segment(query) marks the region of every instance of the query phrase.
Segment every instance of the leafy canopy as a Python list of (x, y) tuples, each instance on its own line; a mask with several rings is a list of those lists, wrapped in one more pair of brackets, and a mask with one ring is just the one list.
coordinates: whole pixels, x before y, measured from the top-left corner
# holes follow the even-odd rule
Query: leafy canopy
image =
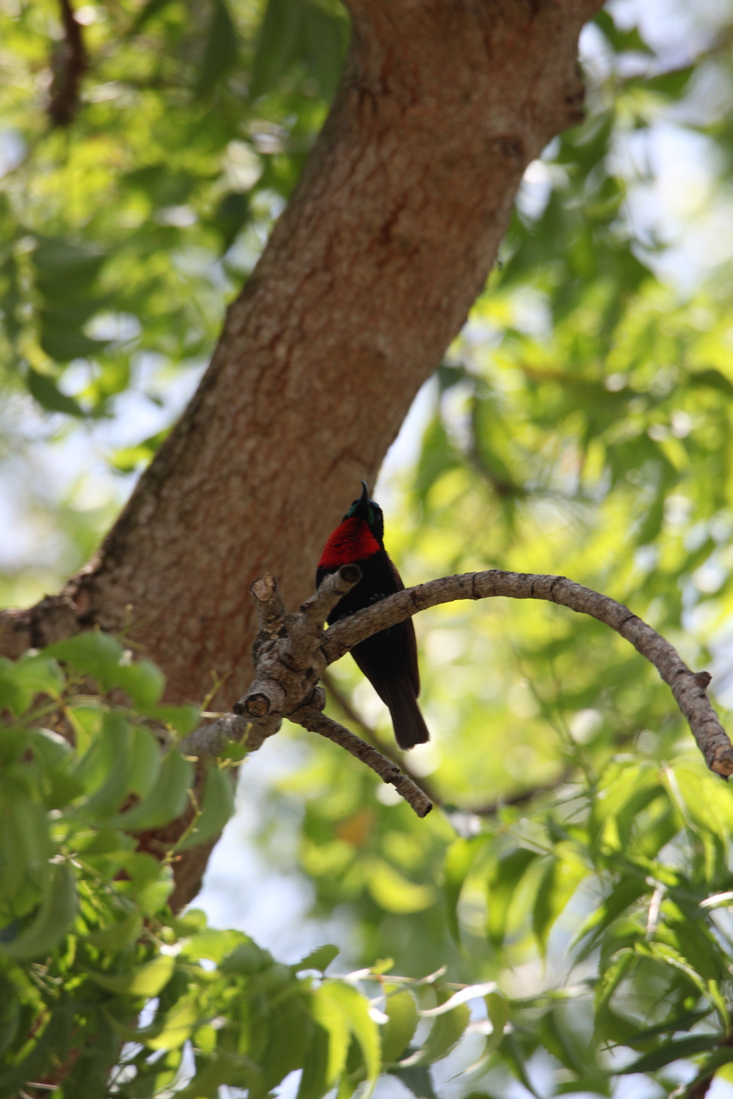
[[(338, 1082), (340, 1096), (387, 1070), (423, 1099), (448, 1087), (476, 1095), (505, 1095), (511, 1078), (535, 1094), (613, 1093), (622, 1074), (641, 1074), (664, 1093), (715, 1073), (730, 1080), (731, 804), (729, 789), (703, 769), (662, 685), (639, 657), (597, 625), (550, 606), (441, 607), (419, 622), (424, 705), (435, 742), (407, 758), (445, 805), (421, 823), (333, 746), (299, 743), (290, 774), (270, 786), (255, 840), (273, 866), (311, 889), (313, 916), (347, 923), (342, 947), (364, 978), (303, 977), (329, 967), (334, 951), (285, 965), (241, 932), (210, 929), (198, 912), (169, 916), (170, 856), (160, 862), (131, 839), (190, 805), (192, 844), (216, 833), (231, 809), (230, 766), (209, 767), (202, 797), (175, 742), (193, 716), (159, 709), (160, 675), (101, 637), (2, 667), (2, 915), (4, 1094), (64, 1068), (64, 1094), (101, 1096), (110, 1065), (119, 1094), (214, 1095), (222, 1082), (262, 1095), (299, 1066), (301, 1094), (319, 1096)], [(584, 37), (589, 119), (554, 142), (527, 175), (499, 265), (423, 400), (424, 426), (416, 461), (386, 482), (387, 543), (407, 581), (490, 565), (565, 574), (627, 602), (725, 687), (725, 626), (731, 613), (731, 347), (725, 219), (731, 168), (729, 12), (671, 7), (664, 37), (651, 18), (635, 27), (630, 8), (601, 13)], [(7, 602), (33, 598), (83, 561), (116, 501), (155, 450), (212, 347), (228, 298), (240, 288), (298, 174), (334, 89), (349, 28), (340, 7), (311, 0), (119, 3), (82, 8), (88, 58), (77, 114), (66, 128), (50, 128), (46, 108), (63, 69), (55, 4), (0, 6), (4, 182), (0, 212), (1, 406), (24, 411), (24, 424), (0, 418), (6, 470), (32, 469), (42, 446), (87, 446), (95, 457), (108, 503), (90, 508), (75, 485), (60, 499), (29, 485), (25, 515), (55, 532), (54, 553), (2, 574)], [(371, 737), (387, 731), (357, 675), (339, 665), (334, 680)], [(85, 695), (79, 674), (129, 695), (128, 708)], [(685, 151), (685, 173), (665, 150), (673, 139)], [(289, 753), (287, 734), (268, 750)]]

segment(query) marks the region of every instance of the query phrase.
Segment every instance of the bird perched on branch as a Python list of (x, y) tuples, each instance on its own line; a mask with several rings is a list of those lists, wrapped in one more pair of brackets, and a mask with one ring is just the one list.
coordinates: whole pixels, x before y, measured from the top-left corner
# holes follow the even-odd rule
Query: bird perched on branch
[[(357, 564), (362, 572), (362, 578), (328, 615), (329, 625), (403, 589), (404, 585), (383, 544), (383, 513), (378, 504), (369, 498), (368, 484), (362, 480), (362, 495), (354, 501), (340, 524), (329, 537), (318, 565), (316, 580), (317, 587), (326, 575), (347, 564)], [(398, 745), (404, 750), (429, 740), (429, 733), (417, 702), (420, 686), (415, 633), (413, 621), (409, 618), (362, 641), (351, 650), (356, 663), (389, 708)]]

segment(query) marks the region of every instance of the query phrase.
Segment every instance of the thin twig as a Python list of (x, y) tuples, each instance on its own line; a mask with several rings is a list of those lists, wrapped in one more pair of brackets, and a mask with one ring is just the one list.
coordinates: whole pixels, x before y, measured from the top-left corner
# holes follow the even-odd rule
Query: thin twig
[(328, 693), (349, 721), (360, 728), (365, 740), (394, 764), (402, 769), (408, 777), (421, 787), (434, 804), (442, 805), (442, 799), (433, 785), (424, 776), (419, 776), (410, 768), (408, 760), (399, 758), (397, 754), (392, 748), (381, 741), (375, 730), (353, 706), (347, 695), (340, 688), (332, 675), (327, 672), (323, 675), (322, 680), (327, 689)]
[(424, 818), (433, 808), (432, 802), (410, 777), (405, 775), (398, 766), (349, 730), (324, 714), (314, 707), (305, 707), (289, 716), (310, 731), (316, 732), (338, 744), (372, 769), (386, 783), (394, 785), (397, 791), (410, 805), (420, 818)]

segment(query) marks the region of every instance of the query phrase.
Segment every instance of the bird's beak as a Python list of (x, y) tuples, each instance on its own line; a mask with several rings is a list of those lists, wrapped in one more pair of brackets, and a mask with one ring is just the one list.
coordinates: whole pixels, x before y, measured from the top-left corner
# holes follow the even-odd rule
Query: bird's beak
[(366, 481), (362, 479), (360, 482), (363, 487), (362, 493), (360, 499), (360, 503), (369, 504), (369, 492), (368, 485)]

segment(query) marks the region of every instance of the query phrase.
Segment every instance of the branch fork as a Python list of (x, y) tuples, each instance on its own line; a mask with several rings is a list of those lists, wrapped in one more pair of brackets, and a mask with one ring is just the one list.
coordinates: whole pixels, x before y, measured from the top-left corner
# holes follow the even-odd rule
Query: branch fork
[(622, 604), (561, 576), (523, 574), (496, 570), (445, 577), (396, 593), (334, 624), (324, 636), (325, 619), (336, 604), (362, 577), (357, 565), (347, 565), (327, 576), (297, 614), (286, 614), (275, 578), (268, 574), (255, 581), (250, 588), (257, 610), (259, 630), (252, 650), (256, 674), (246, 694), (234, 705), (234, 713), (190, 735), (185, 746), (193, 753), (218, 753), (226, 739), (243, 739), (251, 752), (279, 730), (284, 717), (337, 743), (376, 772), (386, 782), (392, 784), (421, 818), (433, 808), (430, 800), (397, 765), (353, 733), (324, 714), (325, 692), (318, 684), (327, 666), (341, 657), (362, 640), (429, 607), (457, 600), (497, 597), (546, 600), (594, 617), (619, 633), (656, 667), (663, 680), (668, 684), (710, 770), (727, 779), (733, 772), (733, 747), (707, 696), (710, 673), (691, 671), (671, 644)]
[(325, 692), (318, 684), (327, 664), (323, 646), (324, 627), (328, 614), (362, 577), (361, 570), (355, 565), (345, 565), (325, 578), (315, 593), (301, 607), (298, 614), (286, 614), (275, 578), (268, 574), (255, 581), (250, 589), (258, 613), (258, 631), (253, 650), (256, 675), (247, 692), (234, 706), (234, 713), (241, 719), (248, 718), (245, 744), (250, 751), (258, 749), (266, 739), (278, 731), (284, 717), (339, 744), (369, 766), (386, 782), (393, 785), (422, 818), (433, 808), (430, 800), (399, 767), (357, 736), (322, 713), (326, 702)]

